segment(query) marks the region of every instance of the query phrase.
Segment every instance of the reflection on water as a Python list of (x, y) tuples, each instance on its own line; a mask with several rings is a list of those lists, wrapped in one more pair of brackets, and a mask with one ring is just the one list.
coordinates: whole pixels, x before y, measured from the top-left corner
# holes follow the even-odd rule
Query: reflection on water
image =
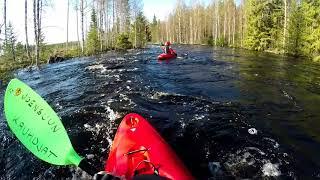
[[(223, 48), (212, 48), (204, 46), (183, 46), (175, 46), (180, 55), (177, 59), (168, 61), (157, 61), (156, 56), (162, 51), (157, 47), (120, 53), (111, 52), (102, 56), (77, 59), (55, 64), (43, 66), (40, 70), (30, 71), (25, 69), (16, 71), (14, 75), (27, 83), (46, 99), (53, 108), (61, 117), (76, 151), (85, 156), (98, 168), (102, 170), (114, 135), (122, 117), (129, 112), (137, 112), (147, 118), (168, 142), (198, 179), (240, 177), (238, 178), (284, 177), (288, 178), (312, 176), (319, 176), (320, 158), (318, 154), (320, 147), (319, 119), (320, 95), (320, 65), (302, 60), (290, 59), (271, 54)], [(1, 140), (0, 153), (0, 172), (2, 179), (30, 179), (89, 178), (80, 169), (72, 167), (58, 167), (47, 164), (33, 157), (11, 134), (1, 112), (0, 127)], [(248, 130), (254, 127), (258, 132), (250, 134)], [(1, 90), (2, 94), (5, 88), (3, 85)]]

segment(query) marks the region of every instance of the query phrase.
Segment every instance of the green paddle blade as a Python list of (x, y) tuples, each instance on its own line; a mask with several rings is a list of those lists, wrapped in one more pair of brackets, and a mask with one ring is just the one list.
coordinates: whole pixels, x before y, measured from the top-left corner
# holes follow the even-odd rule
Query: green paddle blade
[(57, 165), (66, 165), (73, 164), (78, 166), (82, 158), (77, 154), (72, 146), (66, 131), (60, 119), (46, 101), (45, 101), (27, 85), (17, 79), (10, 80), (10, 82), (6, 90), (4, 100), (4, 111), (9, 126), (12, 131), (25, 147), (33, 153), (37, 157), (49, 163)]

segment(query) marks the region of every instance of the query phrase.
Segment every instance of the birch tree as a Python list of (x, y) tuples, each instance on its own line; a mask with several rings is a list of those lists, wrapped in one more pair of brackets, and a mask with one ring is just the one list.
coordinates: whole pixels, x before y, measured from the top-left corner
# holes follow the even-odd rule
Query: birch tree
[(289, 0), (283, 0), (284, 4), (284, 20), (283, 35), (283, 53), (285, 53), (286, 40), (287, 34), (287, 6), (288, 2), (287, 1)]
[(39, 0), (33, 0), (33, 13), (34, 29), (34, 33), (35, 37), (34, 35), (35, 45), (35, 63), (36, 67), (38, 65), (39, 57), (39, 45), (38, 40), (39, 42), (38, 35), (39, 37), (38, 30), (38, 26), (39, 26), (38, 22), (38, 18), (39, 12), (38, 10)]
[(3, 13), (4, 17), (4, 24), (5, 28), (4, 26), (5, 30), (5, 45), (7, 42), (7, 11), (6, 13), (7, 3), (6, 2), (8, 1), (4, 0), (4, 15)]
[(29, 48), (28, 33), (28, 0), (25, 0), (25, 35), (26, 43), (25, 48), (27, 53), (27, 57), (30, 62), (30, 60), (32, 61), (31, 64), (32, 66), (33, 62), (33, 58), (32, 60)]
[(69, 36), (69, 12), (70, 0), (67, 0), (67, 18), (66, 31), (67, 29), (66, 36), (66, 53), (68, 50)]
[(81, 47), (81, 51), (83, 55), (84, 52), (84, 42), (85, 44), (84, 35), (84, 0), (80, 0), (80, 8), (81, 24), (81, 41), (82, 39)]

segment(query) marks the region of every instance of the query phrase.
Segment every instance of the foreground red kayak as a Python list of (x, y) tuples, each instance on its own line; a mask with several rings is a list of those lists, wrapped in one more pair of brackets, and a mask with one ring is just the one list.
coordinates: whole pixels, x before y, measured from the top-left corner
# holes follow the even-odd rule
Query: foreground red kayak
[(137, 175), (142, 175), (153, 174), (165, 179), (178, 180), (185, 180), (194, 179), (187, 169), (174, 152), (165, 141), (149, 123), (144, 118), (137, 114), (132, 113), (127, 115), (126, 115), (120, 124), (114, 139), (105, 168), (105, 171), (122, 179), (131, 179)]
[(158, 60), (167, 60), (172, 59), (177, 57), (177, 55), (174, 51), (174, 53), (170, 54), (163, 53), (158, 56)]

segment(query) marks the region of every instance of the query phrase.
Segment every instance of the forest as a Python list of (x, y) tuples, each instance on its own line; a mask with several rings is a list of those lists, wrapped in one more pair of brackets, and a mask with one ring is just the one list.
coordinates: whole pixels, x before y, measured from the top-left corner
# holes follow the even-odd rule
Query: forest
[[(112, 49), (122, 50), (132, 48), (143, 48), (148, 42), (159, 43), (168, 40), (177, 44), (201, 44), (226, 47), (241, 48), (258, 51), (264, 51), (298, 57), (302, 56), (318, 61), (320, 60), (320, 0), (213, 0), (209, 2), (198, 0), (192, 1), (176, 0), (173, 11), (169, 13), (166, 19), (160, 20), (155, 15), (150, 23), (143, 13), (143, 0), (68, 0), (67, 17), (66, 27), (67, 31), (65, 42), (60, 44), (46, 44), (45, 39), (46, 35), (43, 31), (42, 22), (45, 21), (43, 14), (46, 9), (51, 8), (48, 0), (24, 0), (25, 14), (25, 43), (18, 42), (12, 22), (7, 22), (7, 0), (3, 0), (3, 23), (1, 27), (1, 33), (4, 37), (1, 41), (0, 71), (5, 72), (16, 68), (48, 63), (54, 57), (61, 57), (65, 59), (78, 56), (85, 56), (103, 53)], [(77, 30), (77, 41), (69, 42), (68, 37), (68, 29), (71, 21), (76, 22)], [(28, 31), (32, 31), (34, 35), (34, 42), (29, 42)], [(76, 11), (76, 19), (69, 19), (69, 11)], [(33, 18), (32, 26), (26, 22), (29, 17)], [(90, 21), (84, 22), (84, 18), (90, 16)], [(28, 6), (32, 6), (32, 12), (28, 12)]]
[(243, 0), (239, 1), (229, 0), (217, 0), (213, 1), (207, 5), (199, 0), (188, 3), (183, 0), (177, 0), (175, 6), (174, 11), (170, 13), (166, 21), (158, 21), (155, 16), (150, 26), (152, 33), (152, 42), (170, 40), (177, 43), (190, 44), (207, 44), (215, 46), (242, 48), (259, 51), (265, 51), (294, 56), (303, 56), (311, 58), (315, 60), (320, 60), (320, 0)]

